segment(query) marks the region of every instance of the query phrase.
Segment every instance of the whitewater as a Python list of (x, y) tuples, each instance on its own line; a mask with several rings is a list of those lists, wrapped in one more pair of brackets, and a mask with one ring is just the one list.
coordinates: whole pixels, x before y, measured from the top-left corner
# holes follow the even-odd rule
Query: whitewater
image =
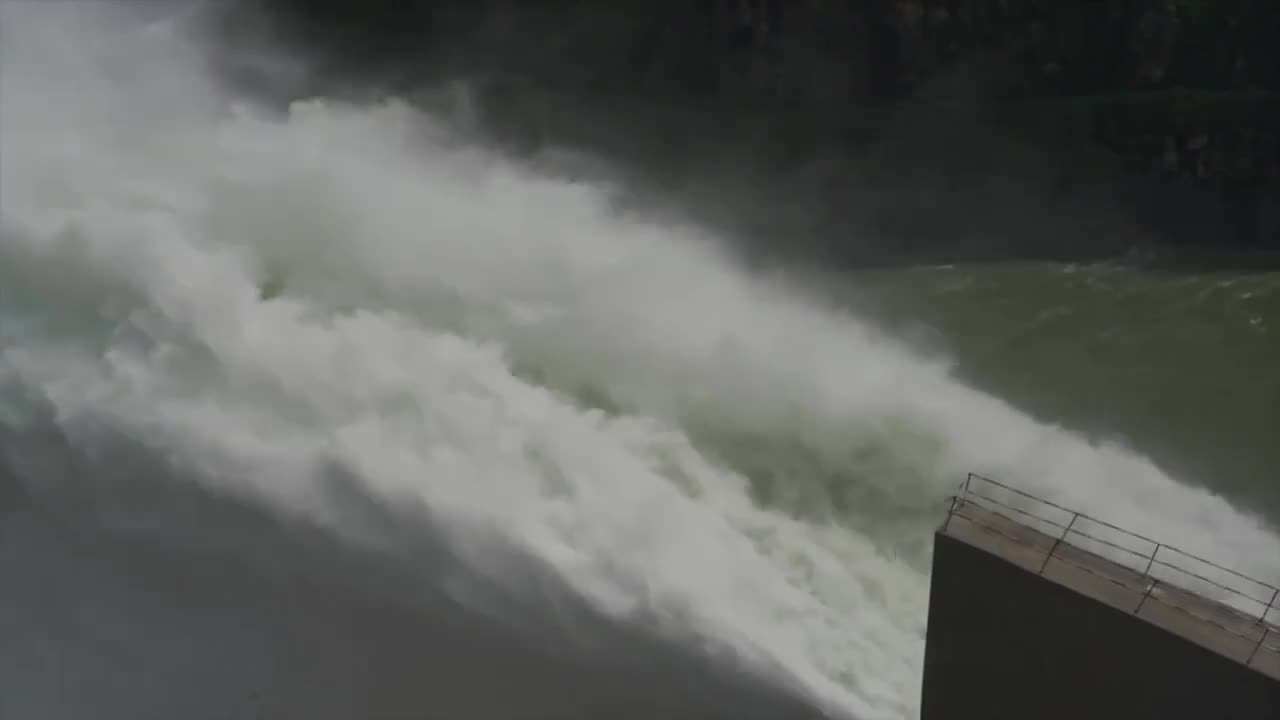
[[(415, 580), (380, 586), (385, 593), (439, 592), (502, 623), (538, 603), (555, 605), (558, 586), (615, 625), (648, 628), (669, 642), (745, 667), (837, 718), (917, 718), (928, 589), (929, 540), (964, 473), (976, 471), (1274, 582), (1280, 581), (1280, 540), (1259, 517), (1166, 474), (1144, 456), (1039, 422), (954, 378), (945, 359), (924, 356), (794, 282), (747, 272), (714, 232), (620, 208), (613, 188), (560, 177), (504, 157), (441, 119), (397, 99), (365, 103), (313, 97), (279, 110), (243, 98), (219, 79), (194, 14), (101, 3), (4, 1), (0, 6), (0, 496), (0, 628), (13, 640), (0, 649), (0, 716), (65, 718), (74, 678), (117, 672), (132, 642), (142, 655), (228, 657), (251, 679), (253, 641), (210, 610), (201, 630), (149, 595), (120, 590), (114, 569), (74, 565), (28, 514), (159, 549), (178, 575), (211, 556), (293, 573), (267, 534), (247, 532), (224, 507), (241, 506), (385, 561), (388, 574)], [(99, 717), (149, 717), (137, 707), (179, 707), (195, 676), (96, 694)], [(49, 626), (72, 617), (85, 626), (74, 652), (39, 662), (71, 629)], [(431, 552), (452, 557), (449, 572), (422, 571)], [(163, 684), (171, 705), (139, 705)]]

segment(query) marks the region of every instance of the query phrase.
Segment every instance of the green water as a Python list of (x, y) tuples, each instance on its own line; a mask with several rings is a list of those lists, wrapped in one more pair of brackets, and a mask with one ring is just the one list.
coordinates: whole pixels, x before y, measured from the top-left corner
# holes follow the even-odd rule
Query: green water
[(1280, 288), (1280, 273), (1176, 273), (1107, 266), (1008, 265), (977, 267), (939, 267), (859, 272), (837, 292), (861, 311), (927, 350), (952, 359), (959, 377), (995, 393), (1041, 419), (1126, 445), (1154, 457), (1166, 470), (1187, 481), (1209, 487), (1280, 522)]

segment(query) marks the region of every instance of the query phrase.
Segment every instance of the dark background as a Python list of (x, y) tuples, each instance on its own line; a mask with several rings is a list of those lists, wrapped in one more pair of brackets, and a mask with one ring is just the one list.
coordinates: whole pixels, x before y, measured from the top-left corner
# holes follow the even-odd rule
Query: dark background
[(809, 259), (860, 264), (1038, 259), (1163, 258), (1169, 249), (1257, 267), (1280, 248), (1280, 2), (1257, 0), (644, 0), (517, 2), (513, 0), (263, 0), (228, 14), (223, 28), (228, 37), (269, 37), (307, 50), (328, 85), (354, 93), (407, 92), (463, 81), (473, 120), (516, 152), (534, 153), (553, 145), (586, 149), (625, 167), (632, 186), (654, 188), (703, 220), (727, 227), (768, 254), (799, 253)]

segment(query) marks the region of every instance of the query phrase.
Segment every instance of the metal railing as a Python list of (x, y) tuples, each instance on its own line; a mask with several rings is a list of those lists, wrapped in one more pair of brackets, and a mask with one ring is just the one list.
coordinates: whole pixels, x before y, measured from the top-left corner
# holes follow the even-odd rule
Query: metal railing
[[(971, 472), (950, 501), (950, 508), (943, 526), (944, 531), (956, 514), (996, 532), (1000, 531), (963, 512), (964, 503), (970, 503), (1013, 522), (1037, 531), (1054, 540), (1037, 572), (1043, 575), (1051, 559), (1067, 562), (1117, 584), (1123, 581), (1096, 572), (1062, 554), (1062, 546), (1067, 545), (1101, 557), (1132, 572), (1136, 581), (1145, 584), (1145, 590), (1132, 613), (1138, 614), (1149, 599), (1159, 601), (1162, 588), (1189, 593), (1220, 604), (1260, 635), (1245, 663), (1249, 665), (1262, 648), (1280, 653), (1280, 589), (1208, 560)], [(1202, 616), (1184, 607), (1169, 604), (1237, 636), (1251, 637), (1217, 618)]]

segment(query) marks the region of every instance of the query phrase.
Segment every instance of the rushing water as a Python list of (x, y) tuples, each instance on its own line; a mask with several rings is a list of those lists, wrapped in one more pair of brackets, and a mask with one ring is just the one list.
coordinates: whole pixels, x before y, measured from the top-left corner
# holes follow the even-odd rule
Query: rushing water
[[(539, 712), (582, 718), (642, 698), (667, 717), (743, 717), (772, 711), (774, 698), (747, 707), (733, 677), (750, 677), (837, 717), (912, 718), (917, 711), (928, 582), (928, 542), (949, 494), (966, 471), (983, 472), (1273, 580), (1280, 580), (1280, 542), (1262, 517), (1207, 490), (1216, 479), (1188, 475), (1180, 482), (1132, 447), (1160, 437), (1132, 398), (1120, 404), (1115, 428), (1097, 422), (1121, 385), (1159, 410), (1179, 381), (1221, 401), (1223, 437), (1264, 436), (1275, 396), (1274, 301), (1274, 281), (1240, 278), (1231, 287), (1240, 327), (1179, 320), (1168, 304), (1225, 286), (1051, 270), (932, 271), (850, 277), (854, 302), (740, 269), (712, 234), (618, 211), (604, 188), (542, 176), (451, 134), (443, 124), (396, 101), (366, 106), (314, 98), (275, 113), (236, 99), (209, 71), (196, 32), (176, 21), (134, 15), (117, 4), (5, 2), (0, 7), (0, 500), (6, 503), (0, 557), (0, 717), (534, 717)], [(960, 367), (894, 329), (905, 317), (940, 328)], [(1155, 314), (1199, 354), (1151, 349)], [(531, 688), (552, 682), (596, 698), (578, 705)], [(1071, 426), (1106, 436), (1137, 426), (1127, 445), (1093, 441)], [(1071, 284), (1083, 276), (1111, 285), (1103, 299)], [(1099, 381), (1112, 356), (1126, 375), (1112, 385)], [(1238, 372), (1232, 397), (1205, 379)], [(1257, 478), (1268, 450), (1249, 446)], [(877, 298), (893, 311), (869, 318)]]
[(837, 292), (878, 322), (911, 339), (921, 350), (953, 357), (959, 374), (1043, 418), (1139, 448), (1185, 480), (1220, 491), (1277, 521), (1280, 517), (1280, 446), (1274, 441), (1280, 413), (1280, 272), (1167, 272), (1112, 265), (1017, 265), (1004, 267), (934, 267), (858, 274), (852, 283), (846, 276)]

